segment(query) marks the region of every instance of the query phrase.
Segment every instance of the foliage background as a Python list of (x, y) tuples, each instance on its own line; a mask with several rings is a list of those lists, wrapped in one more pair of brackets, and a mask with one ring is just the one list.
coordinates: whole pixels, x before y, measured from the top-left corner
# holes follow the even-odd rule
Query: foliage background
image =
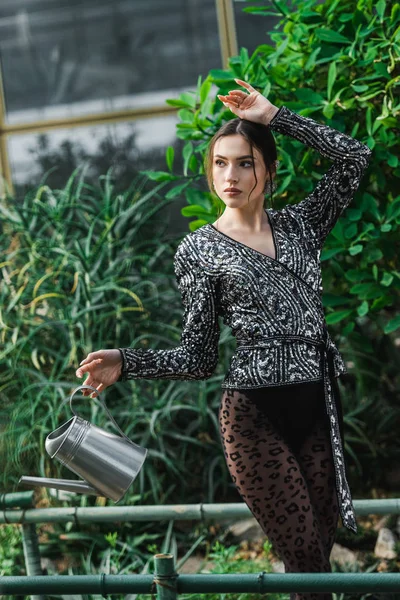
[[(301, 115), (308, 116), (355, 137), (369, 146), (373, 152), (369, 167), (352, 202), (331, 233), (321, 254), (326, 320), (347, 362), (349, 373), (344, 390), (347, 432), (347, 450), (359, 475), (364, 471), (365, 490), (378, 483), (399, 488), (400, 477), (396, 467), (399, 451), (392, 424), (399, 424), (399, 303), (400, 275), (397, 260), (400, 248), (399, 228), (400, 220), (398, 118), (400, 106), (399, 89), (400, 4), (360, 0), (356, 3), (332, 1), (315, 6), (313, 2), (295, 2), (290, 6), (283, 2), (262, 3), (243, 9), (258, 16), (282, 14), (279, 29), (270, 35), (276, 46), (260, 45), (250, 57), (244, 47), (238, 56), (231, 57), (227, 71), (213, 70), (203, 83), (199, 79), (197, 95), (186, 93), (167, 102), (179, 108), (180, 122), (177, 126), (177, 135), (184, 140), (184, 177), (180, 177), (170, 195), (185, 193), (188, 206), (181, 212), (192, 219), (188, 226), (193, 230), (215, 220), (219, 200), (203, 187), (203, 157), (208, 141), (224, 121), (233, 116), (215, 97), (237, 87), (234, 77), (247, 80), (278, 107), (283, 104)], [(275, 208), (300, 201), (329, 167), (330, 162), (290, 136), (278, 136), (278, 187), (273, 204)], [(168, 148), (166, 157), (171, 179), (176, 176), (173, 170), (174, 149)], [(168, 178), (168, 172), (148, 173), (156, 182)]]
[[(85, 172), (74, 171), (66, 184), (54, 189), (42, 182), (17, 202), (11, 196), (0, 203), (0, 243), (1, 253), (0, 308), (0, 449), (3, 491), (13, 491), (21, 474), (68, 476), (56, 463), (45, 458), (44, 441), (46, 434), (70, 416), (64, 402), (77, 382), (74, 374), (77, 363), (93, 348), (124, 346), (168, 348), (179, 344), (182, 308), (172, 269), (172, 257), (179, 240), (170, 234), (169, 222), (159, 216), (161, 208), (184, 197), (188, 204), (182, 211), (191, 230), (215, 220), (220, 201), (205, 189), (202, 161), (208, 139), (231, 115), (215, 97), (235, 87), (233, 76), (248, 80), (278, 106), (284, 104), (291, 109), (357, 137), (374, 149), (370, 166), (353, 201), (331, 233), (321, 255), (324, 290), (323, 300), (329, 328), (347, 363), (349, 374), (341, 383), (345, 419), (346, 457), (355, 498), (397, 494), (400, 486), (398, 432), (399, 418), (399, 274), (396, 261), (399, 251), (400, 198), (396, 184), (400, 173), (398, 150), (400, 5), (362, 0), (356, 2), (330, 0), (318, 6), (311, 2), (275, 2), (244, 8), (257, 16), (278, 12), (282, 18), (272, 36), (275, 46), (260, 45), (250, 57), (245, 48), (230, 59), (227, 71), (213, 70), (204, 81), (199, 80), (197, 94), (186, 93), (169, 102), (180, 110), (176, 136), (185, 142), (180, 156), (172, 147), (166, 150), (166, 170), (144, 173), (154, 184), (149, 189), (147, 177), (136, 177), (124, 192), (116, 189), (111, 171), (101, 177), (98, 186), (85, 182)], [(139, 478), (125, 499), (126, 504), (240, 501), (225, 466), (216, 419), (222, 379), (235, 344), (229, 330), (221, 326), (220, 363), (212, 378), (198, 382), (146, 380), (115, 384), (104, 396), (123, 430), (138, 443), (149, 448), (149, 456)], [(279, 183), (273, 207), (300, 201), (329, 167), (329, 162), (291, 137), (278, 137)], [(100, 426), (108, 426), (96, 403), (82, 403), (82, 413)], [(134, 533), (149, 545), (152, 533), (148, 524)], [(72, 501), (84, 506), (102, 500), (80, 497)], [(81, 548), (88, 550), (88, 541), (81, 537)], [(44, 493), (43, 502), (56, 503)]]

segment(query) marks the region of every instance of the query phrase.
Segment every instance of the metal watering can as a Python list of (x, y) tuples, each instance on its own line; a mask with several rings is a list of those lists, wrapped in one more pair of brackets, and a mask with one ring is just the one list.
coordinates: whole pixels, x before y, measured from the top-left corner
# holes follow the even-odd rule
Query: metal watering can
[(117, 503), (125, 494), (142, 467), (147, 454), (147, 450), (131, 441), (121, 430), (110, 413), (104, 401), (102, 405), (110, 419), (122, 437), (106, 431), (94, 425), (77, 415), (72, 406), (72, 400), (75, 393), (82, 389), (90, 389), (98, 394), (96, 389), (88, 385), (81, 385), (74, 390), (70, 397), (70, 407), (74, 416), (47, 436), (45, 446), (47, 453), (84, 480), (69, 480), (24, 476), (20, 478), (19, 483), (28, 486), (40, 486), (79, 493), (90, 494), (108, 497)]

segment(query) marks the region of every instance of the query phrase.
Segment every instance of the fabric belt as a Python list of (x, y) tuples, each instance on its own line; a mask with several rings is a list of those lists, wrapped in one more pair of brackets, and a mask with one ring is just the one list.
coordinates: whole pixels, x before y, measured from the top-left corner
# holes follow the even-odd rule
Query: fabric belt
[[(330, 434), (336, 482), (336, 488), (340, 513), (342, 520), (344, 526), (356, 533), (357, 533), (357, 526), (351, 494), (346, 477), (344, 457), (341, 435), (341, 428), (339, 422), (333, 387), (335, 381), (334, 360), (334, 354), (333, 350), (329, 345), (329, 339), (327, 327), (324, 326), (321, 338), (317, 340), (303, 336), (287, 334), (288, 335), (277, 335), (250, 341), (246, 340), (237, 340), (237, 348), (248, 347), (246, 348), (263, 347), (267, 341), (279, 339), (285, 342), (299, 341), (311, 344), (319, 349), (320, 353), (320, 359), (324, 388), (324, 393), (326, 409), (330, 425)], [(339, 389), (336, 383), (337, 392), (339, 393)]]

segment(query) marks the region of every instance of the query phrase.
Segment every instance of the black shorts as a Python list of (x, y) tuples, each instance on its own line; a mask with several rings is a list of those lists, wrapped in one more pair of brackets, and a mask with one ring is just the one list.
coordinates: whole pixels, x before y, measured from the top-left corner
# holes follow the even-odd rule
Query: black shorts
[[(264, 412), (280, 433), (294, 449), (299, 447), (311, 432), (317, 420), (324, 420), (328, 429), (329, 422), (326, 410), (323, 379), (315, 382), (303, 382), (295, 384), (247, 389), (240, 390), (256, 404), (260, 411)], [(343, 445), (343, 415), (339, 388), (335, 377), (332, 384), (337, 411), (340, 431)]]

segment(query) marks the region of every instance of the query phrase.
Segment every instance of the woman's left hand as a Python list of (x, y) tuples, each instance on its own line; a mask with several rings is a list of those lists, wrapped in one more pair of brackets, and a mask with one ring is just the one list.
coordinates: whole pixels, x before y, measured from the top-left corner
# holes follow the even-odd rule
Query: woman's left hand
[(243, 119), (268, 125), (279, 109), (260, 93), (249, 84), (239, 79), (235, 79), (235, 81), (250, 92), (249, 94), (242, 90), (231, 90), (228, 95), (217, 95), (223, 104), (229, 108), (236, 116)]
[[(122, 366), (122, 359), (119, 349), (109, 349), (107, 350), (101, 350), (89, 353), (85, 359), (81, 362), (76, 372), (76, 376), (82, 378), (85, 372), (89, 374), (83, 385), (88, 385), (96, 388), (99, 392), (104, 390), (109, 386), (117, 382), (121, 374)], [(94, 393), (84, 390), (82, 395), (94, 397)]]

